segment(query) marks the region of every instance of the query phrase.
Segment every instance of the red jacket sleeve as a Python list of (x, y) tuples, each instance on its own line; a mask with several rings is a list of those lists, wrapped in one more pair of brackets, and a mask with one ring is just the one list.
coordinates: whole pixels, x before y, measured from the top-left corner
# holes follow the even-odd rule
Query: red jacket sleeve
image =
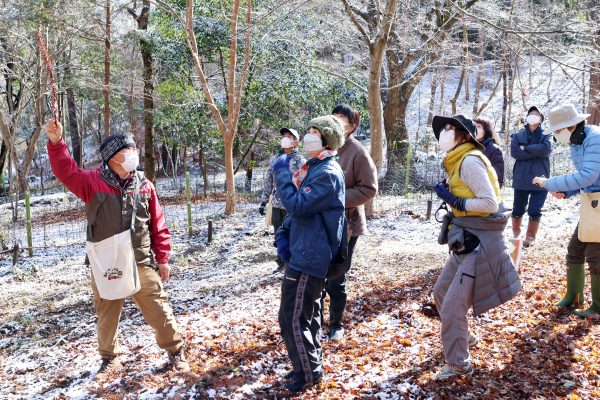
[(171, 236), (166, 224), (163, 210), (158, 199), (155, 187), (151, 182), (147, 182), (151, 187), (151, 196), (149, 204), (150, 210), (150, 216), (151, 246), (156, 258), (156, 261), (160, 264), (166, 264), (169, 260), (169, 255), (171, 248)]
[(93, 199), (93, 186), (97, 176), (98, 172), (94, 170), (84, 170), (78, 167), (70, 154), (66, 143), (62, 140), (56, 144), (48, 141), (47, 148), (51, 167), (54, 174), (59, 181), (70, 191), (87, 204)]

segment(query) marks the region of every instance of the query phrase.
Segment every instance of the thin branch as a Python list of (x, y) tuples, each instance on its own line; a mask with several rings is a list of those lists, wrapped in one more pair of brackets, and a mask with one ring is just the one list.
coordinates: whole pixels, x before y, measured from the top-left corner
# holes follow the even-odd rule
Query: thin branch
[(352, 22), (356, 27), (360, 33), (363, 37), (363, 38), (368, 45), (371, 46), (372, 42), (370, 37), (366, 30), (365, 29), (359, 21), (357, 20), (356, 15), (352, 9), (350, 4), (349, 4), (348, 0), (341, 0), (343, 1), (346, 12), (346, 13), (350, 18)]

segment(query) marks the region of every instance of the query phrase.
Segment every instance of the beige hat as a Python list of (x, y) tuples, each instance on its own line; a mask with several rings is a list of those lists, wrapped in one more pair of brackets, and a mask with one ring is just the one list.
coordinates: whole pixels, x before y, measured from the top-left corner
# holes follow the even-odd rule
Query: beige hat
[(551, 133), (564, 128), (570, 127), (579, 123), (583, 121), (592, 114), (582, 114), (578, 113), (575, 107), (571, 104), (567, 104), (560, 106), (556, 107), (551, 110), (548, 116), (548, 126), (546, 130)]

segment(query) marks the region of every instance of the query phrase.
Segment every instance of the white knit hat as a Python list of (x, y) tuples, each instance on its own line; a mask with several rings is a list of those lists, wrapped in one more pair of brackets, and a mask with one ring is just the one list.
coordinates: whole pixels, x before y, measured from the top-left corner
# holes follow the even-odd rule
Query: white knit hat
[(551, 110), (548, 116), (548, 126), (546, 131), (551, 133), (564, 128), (570, 127), (579, 123), (583, 121), (588, 118), (592, 114), (582, 114), (578, 113), (575, 107), (571, 104), (567, 104), (560, 106), (556, 107)]

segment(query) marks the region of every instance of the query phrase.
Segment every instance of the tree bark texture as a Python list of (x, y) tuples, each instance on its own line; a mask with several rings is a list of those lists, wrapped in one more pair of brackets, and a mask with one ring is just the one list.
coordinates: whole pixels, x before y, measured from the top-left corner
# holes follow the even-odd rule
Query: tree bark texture
[(104, 71), (104, 83), (103, 87), (104, 101), (104, 133), (105, 137), (110, 135), (110, 68), (111, 62), (110, 58), (111, 48), (111, 0), (106, 0), (105, 7), (105, 48)]

